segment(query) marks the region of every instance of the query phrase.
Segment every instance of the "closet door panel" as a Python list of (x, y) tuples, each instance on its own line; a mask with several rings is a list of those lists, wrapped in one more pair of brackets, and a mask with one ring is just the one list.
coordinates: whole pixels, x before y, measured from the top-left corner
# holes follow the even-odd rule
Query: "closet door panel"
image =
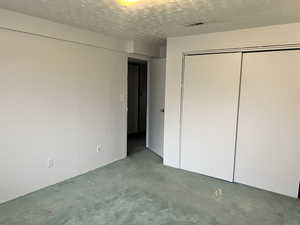
[(239, 120), (236, 161), (236, 172), (235, 181), (241, 183), (293, 197), (297, 197), (300, 177), (300, 63), (300, 51), (276, 51), (244, 54)]
[(184, 85), (183, 94), (182, 114), (181, 157), (181, 168), (190, 171), (222, 179), (229, 181), (233, 181), (233, 173), (235, 140), (240, 74), (241, 53), (229, 53), (227, 54), (218, 54), (189, 56), (185, 57)]

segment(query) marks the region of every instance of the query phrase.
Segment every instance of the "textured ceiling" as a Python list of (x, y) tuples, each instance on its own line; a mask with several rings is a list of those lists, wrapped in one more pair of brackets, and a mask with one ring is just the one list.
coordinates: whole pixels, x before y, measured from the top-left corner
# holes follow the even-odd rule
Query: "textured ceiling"
[[(0, 0), (0, 7), (53, 21), (70, 25), (125, 39), (142, 40), (157, 42), (164, 41), (166, 37), (195, 34), (262, 26), (295, 22), (300, 22), (300, 0), (142, 0), (134, 5), (126, 6), (122, 5), (116, 0)], [(186, 27), (185, 25), (199, 21), (207, 23), (199, 27)]]

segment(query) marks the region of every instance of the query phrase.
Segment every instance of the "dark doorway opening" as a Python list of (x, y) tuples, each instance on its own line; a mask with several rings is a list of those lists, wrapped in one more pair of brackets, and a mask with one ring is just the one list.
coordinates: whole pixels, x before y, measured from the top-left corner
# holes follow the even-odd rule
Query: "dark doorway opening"
[(128, 64), (128, 99), (127, 130), (128, 139), (127, 142), (127, 156), (137, 152), (144, 150), (146, 146), (146, 139), (147, 117), (147, 62), (133, 59), (129, 59)]

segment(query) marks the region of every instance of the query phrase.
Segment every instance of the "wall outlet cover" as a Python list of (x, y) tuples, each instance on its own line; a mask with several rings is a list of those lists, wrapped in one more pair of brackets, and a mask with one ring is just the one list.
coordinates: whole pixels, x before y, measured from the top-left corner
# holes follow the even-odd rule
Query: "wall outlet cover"
[(49, 158), (48, 161), (48, 168), (53, 168), (54, 166), (54, 159)]
[(102, 147), (101, 144), (97, 144), (96, 151), (97, 152), (101, 152)]

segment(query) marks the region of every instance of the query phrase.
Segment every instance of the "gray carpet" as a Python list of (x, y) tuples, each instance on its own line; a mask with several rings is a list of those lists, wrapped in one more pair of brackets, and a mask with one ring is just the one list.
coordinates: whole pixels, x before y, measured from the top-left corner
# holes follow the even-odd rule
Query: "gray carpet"
[(192, 225), (196, 224), (203, 225), (300, 225), (300, 201), (282, 196), (236, 184), (229, 183), (203, 176), (163, 166), (161, 159), (148, 151), (141, 151), (125, 159), (81, 176), (74, 178), (7, 203), (0, 205), (0, 225), (110, 225)]

